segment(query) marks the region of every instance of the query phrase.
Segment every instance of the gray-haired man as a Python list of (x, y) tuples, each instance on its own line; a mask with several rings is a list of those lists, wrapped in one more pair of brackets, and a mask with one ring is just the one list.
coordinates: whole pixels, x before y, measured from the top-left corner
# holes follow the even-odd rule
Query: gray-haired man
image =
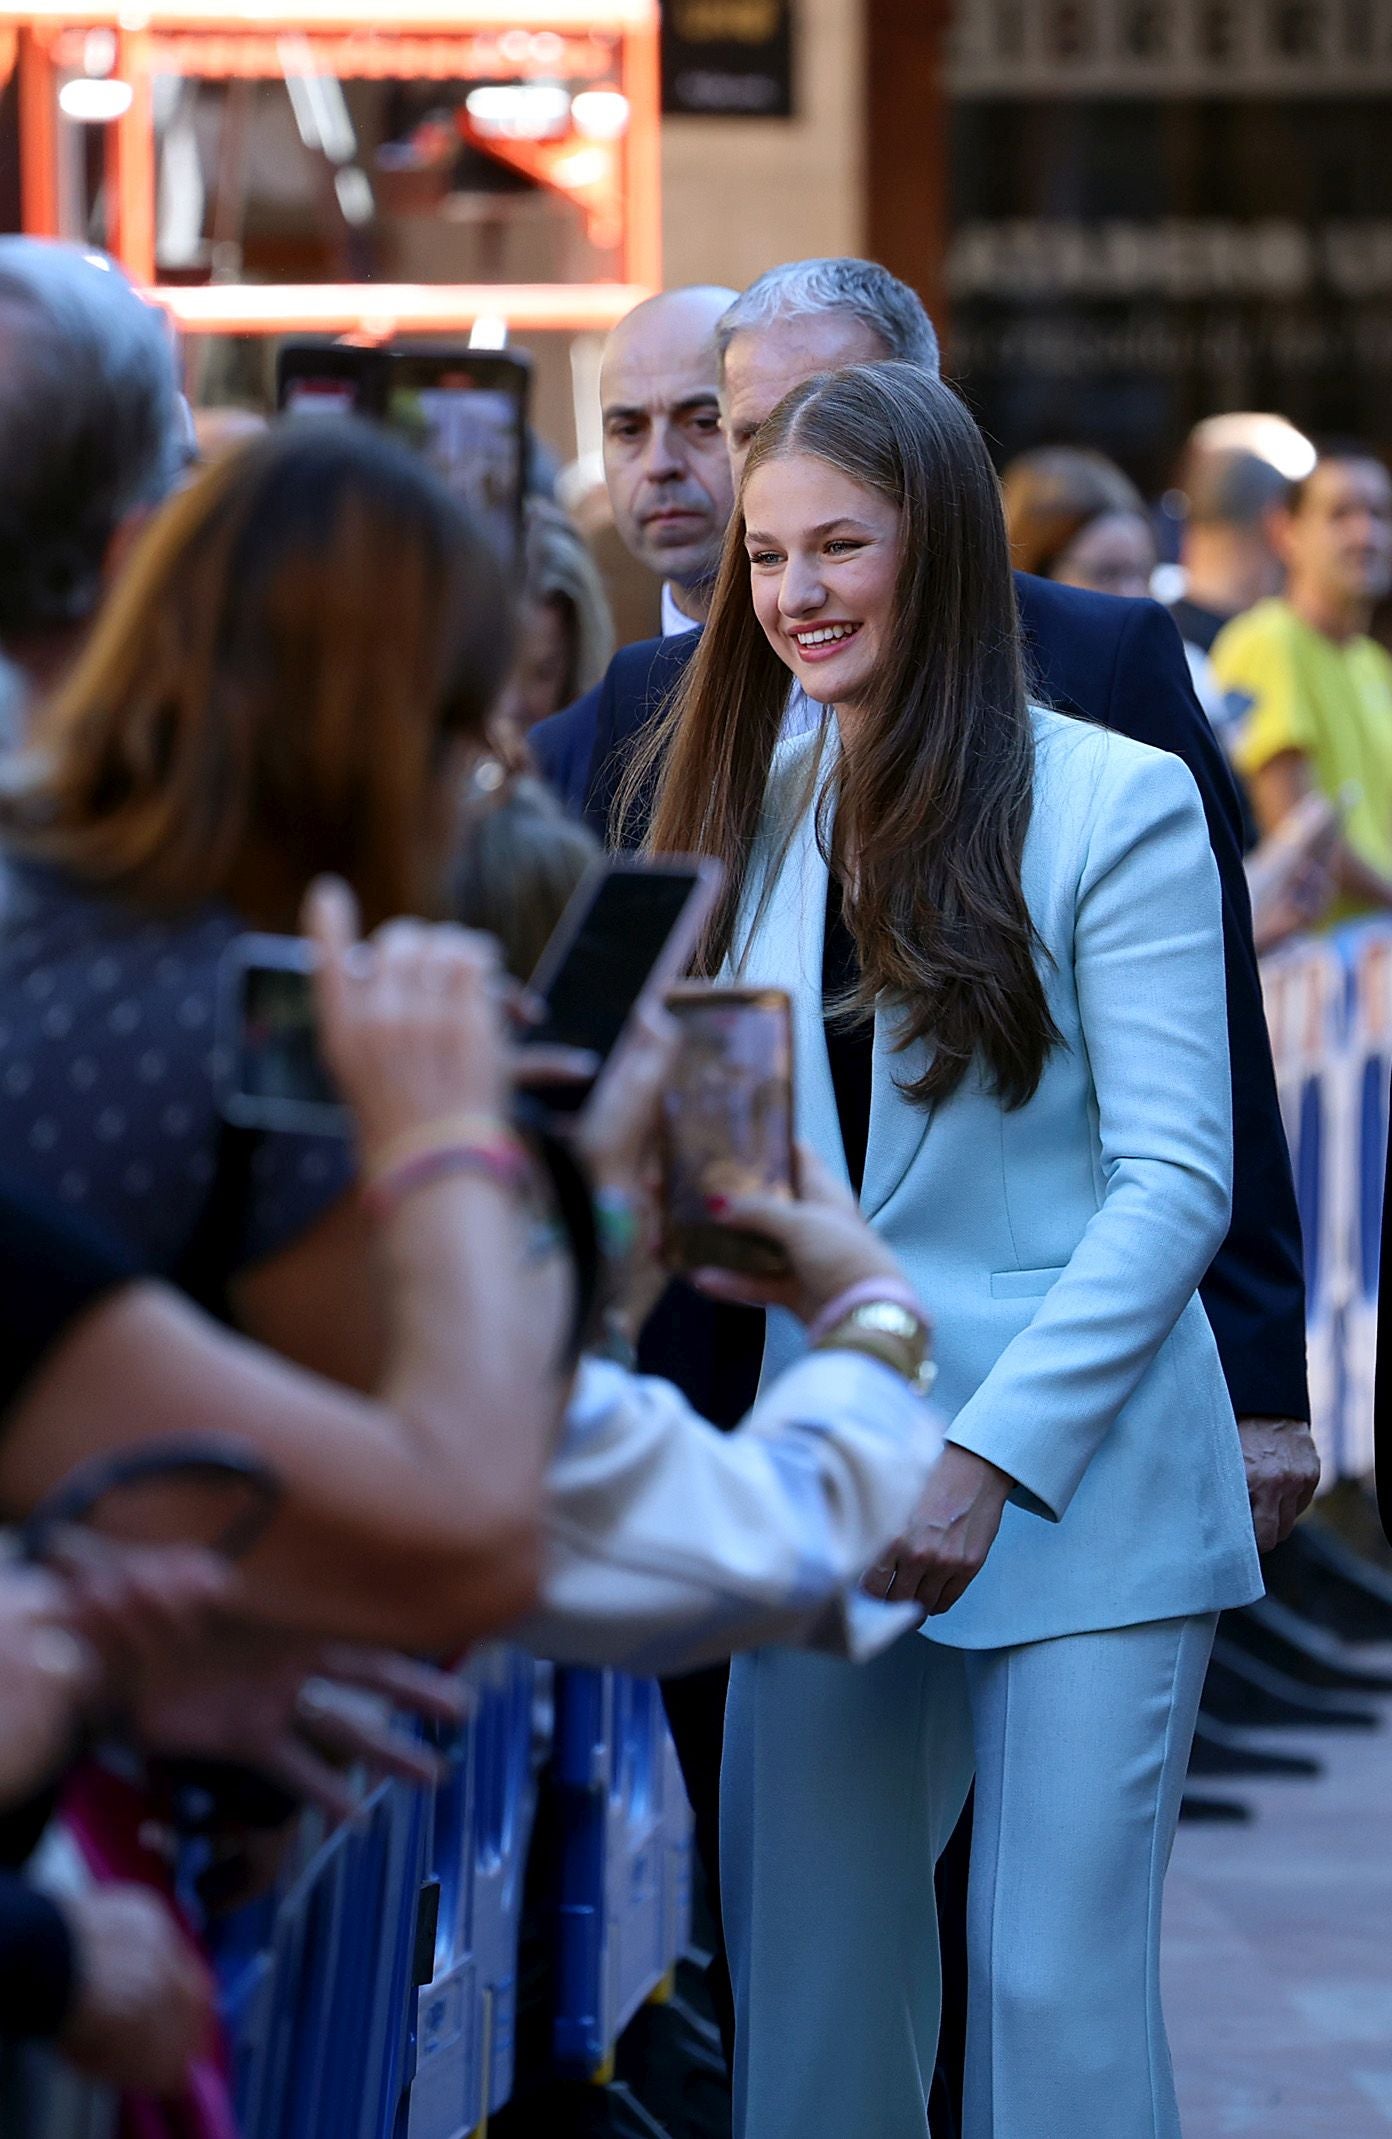
[(179, 388), (174, 341), (165, 317), (145, 302), (116, 263), (95, 249), (8, 234), (0, 238), (0, 647), (8, 663), (12, 721), (27, 697), (51, 687), (69, 665), (98, 606), (119, 533), (137, 515), (167, 495), (190, 456), (191, 430)]

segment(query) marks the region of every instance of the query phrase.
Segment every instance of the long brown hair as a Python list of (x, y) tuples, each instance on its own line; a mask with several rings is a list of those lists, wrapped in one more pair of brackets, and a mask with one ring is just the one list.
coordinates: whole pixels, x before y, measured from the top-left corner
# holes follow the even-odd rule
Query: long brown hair
[(1008, 464), (1001, 478), (1008, 540), (1013, 564), (1020, 571), (1052, 578), (1075, 541), (1095, 520), (1117, 514), (1147, 517), (1142, 496), (1121, 469), (1096, 450), (1070, 447), (1043, 447), (1021, 454)]
[(354, 884), (369, 926), (400, 912), (439, 912), (445, 895), (446, 745), (455, 737), (484, 741), (486, 721), (511, 663), (511, 613), (503, 572), (481, 531), (409, 450), (354, 423), (322, 420), (288, 425), (213, 465), (151, 521), (71, 677), (37, 717), (26, 752), (8, 777), (0, 817), (9, 845), (154, 909), (182, 909), (220, 897), (260, 926), (292, 926), (303, 887), (328, 870)]
[(901, 553), (890, 649), (854, 733), (817, 800), (819, 836), (829, 859), (846, 863), (848, 920), (857, 946), (862, 982), (841, 1014), (865, 1018), (879, 1001), (901, 1008), (900, 1043), (927, 1042), (932, 1056), (924, 1075), (902, 1087), (922, 1107), (949, 1098), (976, 1063), (1007, 1107), (1029, 1100), (1058, 1037), (1036, 963), (1041, 948), (1021, 888), (1021, 861), (1033, 800), (1033, 741), (998, 485), (980, 432), (954, 391), (916, 366), (886, 361), (812, 380), (790, 393), (757, 433), (725, 546), (710, 619), (671, 709), (646, 735), (616, 800), (620, 819), (630, 824), (657, 780), (648, 844), (654, 849), (712, 854), (725, 863), (726, 883), (702, 952), (710, 972), (731, 955), (770, 768), (788, 700), (789, 674), (760, 627), (750, 597), (742, 494), (756, 468), (797, 453), (815, 457), (892, 501), (901, 511)]

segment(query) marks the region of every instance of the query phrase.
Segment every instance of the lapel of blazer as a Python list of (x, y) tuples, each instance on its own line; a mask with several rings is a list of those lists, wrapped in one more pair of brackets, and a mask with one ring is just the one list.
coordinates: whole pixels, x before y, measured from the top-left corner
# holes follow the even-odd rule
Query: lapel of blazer
[[(751, 896), (757, 921), (738, 966), (753, 981), (776, 978), (791, 989), (794, 997), (795, 1065), (802, 1132), (825, 1157), (834, 1154), (838, 1171), (845, 1176), (843, 1147), (822, 1017), (822, 978), (828, 871), (816, 837), (815, 812), (808, 806), (801, 811), (781, 865), (759, 912), (768, 869), (777, 864), (781, 831), (807, 778), (812, 742), (803, 737), (781, 747), (775, 759), (756, 867), (751, 873)], [(929, 1126), (929, 1116), (902, 1099), (897, 1082), (921, 1074), (927, 1053), (920, 1043), (900, 1053), (894, 1049), (896, 1015), (882, 1010), (875, 1017), (870, 1120), (861, 1208), (872, 1219), (898, 1187), (917, 1158)]]
[(867, 1219), (876, 1216), (900, 1185), (918, 1159), (930, 1127), (931, 1115), (908, 1101), (898, 1087), (922, 1074), (929, 1052), (920, 1042), (899, 1051), (894, 1047), (898, 1015), (879, 1009), (875, 1021), (871, 1107), (861, 1207)]

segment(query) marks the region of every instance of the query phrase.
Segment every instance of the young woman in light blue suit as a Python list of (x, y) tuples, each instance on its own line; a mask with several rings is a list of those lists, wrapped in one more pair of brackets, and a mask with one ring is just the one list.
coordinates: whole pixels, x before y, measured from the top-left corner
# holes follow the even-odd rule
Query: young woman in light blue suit
[[(738, 2016), (737, 2129), (744, 2139), (923, 2139), (940, 2004), (932, 1870), (975, 1774), (966, 2139), (1175, 2139), (1179, 2126), (1158, 1990), (1160, 1897), (1216, 1614), (1261, 1593), (1237, 1429), (1197, 1287), (1226, 1230), (1230, 1190), (1230, 1097), (1218, 887), (1197, 790), (1180, 761), (1027, 703), (997, 486), (979, 432), (950, 389), (907, 366), (885, 363), (811, 382), (783, 402), (751, 452), (709, 624), (679, 704), (629, 777), (631, 798), (658, 777), (652, 845), (719, 854), (729, 875), (706, 961), (794, 994), (801, 1135), (844, 1179), (849, 1146), (863, 1143), (862, 1205), (932, 1308), (949, 1444), (909, 1537), (867, 1586), (923, 1605), (925, 1626), (864, 1669), (772, 1650), (734, 1666), (723, 1781), (723, 1885)], [(712, 1276), (710, 1289), (771, 1304), (765, 1374), (782, 1369), (802, 1342), (774, 1287)], [(779, 740), (789, 673), (832, 713), (819, 734)], [(827, 1001), (829, 928), (852, 954), (851, 985)], [(868, 1087), (868, 1130), (854, 1093), (855, 1046)]]

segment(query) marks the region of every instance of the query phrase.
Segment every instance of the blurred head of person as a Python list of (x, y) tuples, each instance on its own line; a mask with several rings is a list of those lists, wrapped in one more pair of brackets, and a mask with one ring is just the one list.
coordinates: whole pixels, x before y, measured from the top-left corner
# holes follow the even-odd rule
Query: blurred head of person
[(758, 278), (727, 308), (716, 329), (725, 427), (731, 459), (737, 478), (758, 430), (790, 390), (823, 373), (889, 359), (910, 363), (937, 377), (941, 358), (935, 331), (918, 294), (876, 262), (853, 257), (809, 258), (776, 266)]
[(1288, 479), (1265, 457), (1246, 448), (1208, 446), (1201, 426), (1186, 450), (1178, 481), (1185, 500), (1180, 550), (1188, 600), (1229, 619), (1280, 590), (1284, 573), (1275, 538), (1275, 522), (1288, 494)]
[(306, 886), (321, 873), (339, 874), (356, 889), (369, 927), (397, 914), (442, 912), (467, 773), (487, 745), (487, 724), (512, 663), (513, 621), (503, 570), (486, 536), (426, 466), (402, 444), (344, 419), (286, 424), (206, 469), (147, 525), (70, 678), (36, 717), (28, 750), (8, 774), (3, 817), (13, 843), (137, 904), (168, 912), (223, 899), (255, 926), (293, 928)]
[(602, 581), (584, 538), (565, 512), (545, 499), (531, 498), (526, 505), (524, 572), (519, 625), (519, 658), (504, 701), (504, 714), (521, 734), (571, 703), (601, 678), (613, 651), (613, 627)]
[(1146, 597), (1158, 558), (1155, 541), (1142, 496), (1124, 473), (1100, 453), (1084, 448), (1045, 447), (1017, 456), (1003, 472), (1002, 487), (1011, 554), (1015, 569), (1086, 590), (1129, 597)]
[(48, 686), (69, 662), (99, 604), (123, 531), (170, 493), (189, 461), (192, 441), (178, 380), (175, 349), (167, 320), (143, 300), (116, 262), (92, 249), (16, 235), (0, 236), (0, 646), (36, 689)]
[(698, 620), (704, 617), (732, 504), (732, 483), (720, 416), (714, 331), (734, 292), (724, 288), (695, 286), (661, 294), (637, 306), (614, 328), (606, 343), (600, 373), (604, 468), (616, 526), (625, 545), (648, 569), (670, 584), (682, 612)]
[(1275, 520), (1275, 539), (1286, 568), (1288, 601), (1309, 624), (1337, 639), (1366, 630), (1374, 608), (1392, 589), (1392, 479), (1382, 461), (1358, 442), (1335, 442), (1321, 449), (1312, 472), (1290, 487), (1287, 505)]
[(603, 853), (599, 842), (585, 826), (570, 816), (543, 782), (523, 772), (490, 791), (481, 791), (470, 807), (451, 886), (450, 907), (456, 921), (494, 936), (502, 947), (507, 969), (522, 981), (529, 979), (565, 906), (588, 869)]
[(197, 459), (202, 464), (209, 464), (265, 433), (269, 426), (267, 418), (258, 411), (238, 405), (229, 404), (199, 408), (192, 413), (192, 423)]
[(715, 972), (732, 950), (792, 674), (812, 698), (834, 707), (843, 745), (816, 804), (823, 840), (853, 887), (847, 910), (863, 978), (850, 1009), (864, 1016), (885, 996), (903, 1006), (908, 1036), (932, 1039), (932, 1063), (906, 1093), (923, 1105), (949, 1096), (976, 1061), (1008, 1105), (1033, 1092), (1055, 1036), (1033, 955), (1034, 935), (1021, 885), (1021, 860), (1032, 800), (1033, 746), (999, 488), (982, 436), (957, 394), (919, 365), (889, 362), (839, 371), (794, 390), (762, 425), (749, 453), (709, 621), (669, 713), (647, 727), (618, 797), (620, 813), (635, 811), (654, 772), (659, 780), (650, 847), (718, 856), (727, 872), (700, 963)]

